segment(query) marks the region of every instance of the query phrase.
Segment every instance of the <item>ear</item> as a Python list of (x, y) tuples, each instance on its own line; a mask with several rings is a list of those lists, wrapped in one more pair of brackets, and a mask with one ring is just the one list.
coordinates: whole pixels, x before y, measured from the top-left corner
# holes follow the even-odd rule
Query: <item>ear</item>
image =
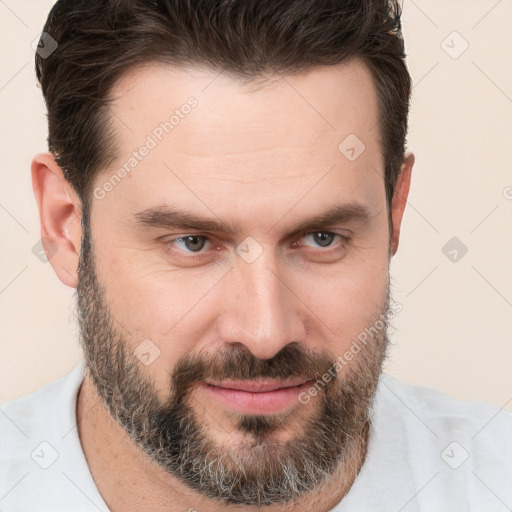
[(392, 231), (390, 243), (390, 256), (394, 256), (398, 250), (401, 223), (409, 192), (412, 170), (415, 160), (414, 154), (409, 152), (405, 154), (398, 178), (393, 197), (391, 209), (392, 223)]
[(81, 201), (65, 177), (63, 172), (51, 153), (43, 153), (35, 156), (31, 164), (32, 184), (39, 211), (41, 230), (41, 239), (47, 258), (59, 278), (65, 285), (76, 288), (78, 281), (77, 271), (81, 245)]

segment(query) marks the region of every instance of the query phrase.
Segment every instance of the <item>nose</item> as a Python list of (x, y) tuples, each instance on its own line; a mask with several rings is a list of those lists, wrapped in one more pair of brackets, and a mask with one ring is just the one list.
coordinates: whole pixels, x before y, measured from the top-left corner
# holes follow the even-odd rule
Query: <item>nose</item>
[(289, 343), (303, 343), (305, 336), (304, 318), (300, 314), (300, 299), (296, 296), (290, 283), (286, 281), (286, 275), (278, 270), (273, 257), (264, 252), (255, 262), (247, 263), (239, 258), (224, 281), (222, 297), (223, 303), (222, 311), (217, 323), (222, 342), (233, 345), (243, 345), (250, 350), (255, 357), (263, 359), (270, 359)]

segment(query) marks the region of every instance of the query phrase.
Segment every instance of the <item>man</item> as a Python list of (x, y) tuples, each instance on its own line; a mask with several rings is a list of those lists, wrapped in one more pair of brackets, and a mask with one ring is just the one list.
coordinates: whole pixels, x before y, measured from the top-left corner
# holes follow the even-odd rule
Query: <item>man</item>
[(410, 84), (400, 30), (400, 10), (396, 2), (311, 0), (262, 1), (61, 0), (52, 8), (39, 46), (55, 50), (36, 55), (36, 70), (48, 108), (50, 152), (33, 158), (33, 183), (40, 214), (43, 243), (59, 280), (77, 289), (77, 307), (84, 364), (42, 390), (2, 407), (0, 508), (7, 511), (225, 511), (248, 510), (288, 511), (509, 510), (512, 505), (512, 415), (489, 405), (459, 402), (433, 391), (405, 385), (381, 372), (388, 344), (387, 325), (401, 307), (390, 298), (389, 262), (396, 251), (415, 157), (405, 151)]

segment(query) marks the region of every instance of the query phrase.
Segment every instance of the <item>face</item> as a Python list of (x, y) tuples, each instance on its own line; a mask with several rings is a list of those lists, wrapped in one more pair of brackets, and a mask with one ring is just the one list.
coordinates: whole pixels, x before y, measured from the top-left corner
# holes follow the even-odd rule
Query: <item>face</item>
[(390, 237), (383, 176), (384, 162), (377, 134), (377, 98), (369, 72), (358, 61), (261, 83), (244, 85), (226, 76), (198, 69), (182, 70), (151, 65), (122, 77), (114, 90), (110, 116), (120, 144), (118, 159), (95, 180), (89, 218), (85, 217), (77, 294), (82, 343), (89, 373), (108, 410), (152, 461), (202, 495), (229, 503), (257, 505), (292, 501), (321, 484), (345, 461), (356, 440), (366, 437), (368, 414), (388, 342)]

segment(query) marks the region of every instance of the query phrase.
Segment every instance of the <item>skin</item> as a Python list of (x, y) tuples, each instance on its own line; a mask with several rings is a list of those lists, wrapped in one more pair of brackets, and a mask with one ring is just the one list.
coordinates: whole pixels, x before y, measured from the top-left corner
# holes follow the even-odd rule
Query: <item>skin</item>
[[(168, 375), (187, 354), (214, 354), (226, 348), (249, 351), (257, 359), (270, 359), (294, 341), (309, 351), (339, 355), (347, 351), (356, 337), (382, 313), (389, 279), (389, 260), (397, 251), (402, 218), (407, 199), (414, 157), (405, 154), (391, 209), (393, 230), (390, 234), (384, 184), (384, 161), (378, 138), (376, 92), (368, 69), (357, 60), (330, 67), (319, 67), (297, 76), (277, 77), (263, 86), (243, 85), (227, 76), (204, 69), (179, 70), (159, 64), (131, 71), (119, 80), (113, 92), (112, 121), (119, 142), (119, 157), (94, 180), (99, 188), (171, 113), (193, 95), (199, 103), (132, 171), (102, 199), (92, 198), (90, 223), (98, 282), (104, 285), (106, 301), (131, 354), (143, 339), (151, 339), (161, 352), (151, 365), (139, 368), (153, 383), (162, 403), (169, 395)], [(97, 487), (111, 510), (187, 510), (191, 507), (202, 511), (241, 510), (235, 505), (221, 505), (198, 494), (154, 464), (137, 447), (108, 412), (89, 375), (80, 388), (77, 410), (80, 438)], [(33, 185), (40, 212), (42, 236), (57, 249), (50, 261), (61, 282), (76, 289), (82, 236), (80, 200), (49, 153), (37, 155), (32, 162)], [(134, 214), (149, 207), (176, 204), (200, 216), (239, 223), (241, 231), (235, 234), (137, 226)], [(265, 510), (330, 510), (348, 491), (365, 457), (364, 439), (349, 449), (345, 463), (326, 485), (291, 505), (268, 505)], [(288, 236), (303, 219), (321, 215), (330, 205), (358, 201), (371, 211), (367, 222), (349, 221), (317, 227), (316, 231), (351, 236), (349, 243), (336, 237), (330, 248), (317, 245), (311, 233), (290, 240)], [(246, 442), (230, 412), (195, 389), (193, 407), (214, 441), (242, 448)], [(280, 443), (293, 439), (302, 420), (314, 418), (320, 403), (318, 396), (296, 410), (294, 420), (272, 434)], [(195, 234), (208, 236), (212, 242), (195, 261), (183, 242), (164, 245), (161, 241)], [(365, 151), (352, 163), (337, 148), (349, 134), (355, 134), (366, 145)], [(263, 251), (255, 261), (247, 264), (235, 249), (250, 235)], [(358, 365), (356, 357), (347, 367)]]

